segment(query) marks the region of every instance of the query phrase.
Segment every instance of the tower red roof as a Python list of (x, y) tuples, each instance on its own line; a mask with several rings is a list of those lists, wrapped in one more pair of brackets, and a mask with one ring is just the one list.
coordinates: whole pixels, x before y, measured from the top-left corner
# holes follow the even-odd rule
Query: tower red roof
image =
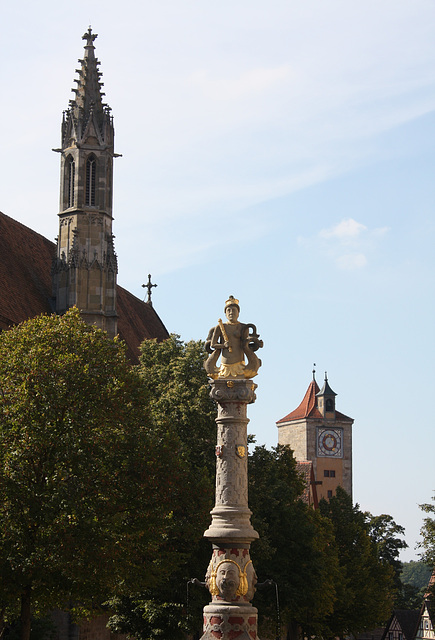
[[(315, 378), (310, 383), (303, 399), (299, 406), (293, 411), (281, 419), (277, 421), (277, 425), (306, 418), (323, 419), (324, 417), (317, 407), (316, 394), (320, 391)], [(349, 421), (353, 422), (353, 419), (336, 410), (335, 411), (335, 418), (341, 421)]]
[(322, 415), (316, 406), (316, 394), (320, 391), (316, 381), (313, 379), (310, 384), (300, 405), (293, 411), (278, 421), (277, 424), (309, 417), (322, 418)]

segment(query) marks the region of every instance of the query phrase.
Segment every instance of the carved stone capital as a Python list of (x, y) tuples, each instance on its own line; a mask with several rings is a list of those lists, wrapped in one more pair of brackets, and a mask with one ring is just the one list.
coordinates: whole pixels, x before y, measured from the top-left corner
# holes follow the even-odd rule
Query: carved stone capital
[(256, 399), (255, 390), (257, 386), (252, 380), (244, 379), (218, 379), (210, 382), (211, 389), (210, 394), (211, 398), (220, 404), (235, 402), (241, 402), (247, 404), (253, 403)]

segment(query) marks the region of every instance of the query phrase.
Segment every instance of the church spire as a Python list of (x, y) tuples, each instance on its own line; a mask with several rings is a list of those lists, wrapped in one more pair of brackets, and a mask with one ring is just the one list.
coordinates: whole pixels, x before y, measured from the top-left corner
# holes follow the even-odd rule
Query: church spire
[(113, 174), (114, 143), (114, 129), (109, 107), (103, 101), (101, 74), (98, 68), (100, 63), (95, 55), (94, 41), (97, 37), (90, 27), (83, 37), (85, 41), (83, 58), (79, 60), (81, 66), (77, 71), (75, 94), (63, 116), (61, 132), (61, 148), (55, 150), (61, 152), (61, 171), (59, 225), (57, 256), (53, 265), (53, 293), (56, 300), (56, 311), (61, 314), (74, 305), (78, 306), (84, 318), (91, 324), (96, 324), (113, 336), (117, 334), (116, 287), (117, 260), (113, 242), (112, 226)]
[(88, 135), (89, 126), (93, 126), (97, 138), (100, 143), (113, 145), (113, 120), (110, 113), (111, 109), (103, 100), (105, 94), (102, 90), (104, 84), (101, 80), (102, 74), (99, 70), (100, 63), (95, 54), (94, 42), (98, 35), (93, 33), (90, 26), (87, 32), (81, 38), (87, 42), (84, 46), (84, 57), (78, 61), (82, 64), (76, 71), (78, 76), (74, 81), (78, 86), (72, 89), (75, 96), (69, 103), (69, 107), (64, 113), (64, 119), (62, 129), (62, 149), (69, 146), (72, 134), (79, 144)]

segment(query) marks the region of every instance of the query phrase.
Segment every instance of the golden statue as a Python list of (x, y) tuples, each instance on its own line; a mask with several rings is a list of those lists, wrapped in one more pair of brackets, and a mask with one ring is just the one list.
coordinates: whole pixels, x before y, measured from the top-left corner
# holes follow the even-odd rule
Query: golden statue
[[(239, 302), (233, 295), (226, 301), (224, 310), (227, 322), (223, 322), (219, 319), (218, 324), (210, 329), (205, 346), (207, 351), (210, 355), (204, 365), (208, 376), (214, 379), (223, 378), (251, 378), (257, 375), (261, 362), (254, 352), (263, 346), (263, 341), (259, 339), (255, 325), (239, 323), (238, 319), (240, 311)], [(217, 368), (217, 360), (221, 355), (221, 365)]]

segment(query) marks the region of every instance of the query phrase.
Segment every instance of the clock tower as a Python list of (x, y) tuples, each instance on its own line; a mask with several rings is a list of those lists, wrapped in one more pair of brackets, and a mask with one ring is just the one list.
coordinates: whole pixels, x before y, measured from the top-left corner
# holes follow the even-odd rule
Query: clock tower
[(352, 496), (352, 431), (353, 419), (336, 410), (336, 393), (331, 389), (326, 373), (322, 390), (318, 385), (313, 371), (313, 378), (300, 405), (292, 412), (277, 422), (279, 432), (278, 443), (282, 445), (288, 445), (293, 449), (295, 457), (298, 462), (312, 461), (318, 497), (328, 499), (334, 496), (339, 485)]

